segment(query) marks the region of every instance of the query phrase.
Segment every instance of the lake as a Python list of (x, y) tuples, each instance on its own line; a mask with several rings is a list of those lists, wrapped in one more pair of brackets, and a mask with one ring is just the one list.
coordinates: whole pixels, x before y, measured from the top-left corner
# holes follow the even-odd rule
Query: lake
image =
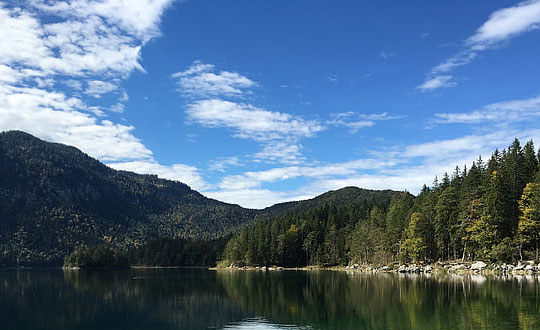
[(146, 270), (116, 271), (9, 270), (0, 270), (0, 322), (2, 329), (246, 329), (397, 329), (540, 329), (540, 287), (538, 278), (521, 276), (506, 277), (458, 276), (410, 276), (395, 274), (367, 274), (351, 272), (314, 271), (248, 272), (216, 272), (199, 269), (150, 269)]

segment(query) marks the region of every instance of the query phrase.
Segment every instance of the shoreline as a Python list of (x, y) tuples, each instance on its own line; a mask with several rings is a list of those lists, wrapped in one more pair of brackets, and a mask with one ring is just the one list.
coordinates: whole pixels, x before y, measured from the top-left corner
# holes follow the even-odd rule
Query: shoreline
[(244, 266), (240, 267), (231, 265), (227, 267), (212, 267), (207, 269), (214, 271), (259, 271), (263, 272), (268, 271), (334, 271), (366, 273), (387, 273), (410, 274), (459, 275), (483, 275), (488, 276), (511, 275), (540, 275), (540, 263), (536, 265), (533, 261), (521, 262), (516, 265), (506, 264), (488, 264), (482, 261), (468, 262), (453, 262), (440, 262), (429, 264), (396, 264), (392, 266), (386, 266), (360, 265), (356, 264), (348, 266), (333, 266), (329, 267), (319, 266), (290, 267), (268, 266)]

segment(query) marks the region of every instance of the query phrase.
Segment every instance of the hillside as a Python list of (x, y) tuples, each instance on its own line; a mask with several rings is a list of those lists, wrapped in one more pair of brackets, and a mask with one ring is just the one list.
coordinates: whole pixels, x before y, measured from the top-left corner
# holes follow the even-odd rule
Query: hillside
[(252, 221), (257, 212), (207, 198), (182, 183), (160, 179), (152, 175), (140, 175), (124, 171), (113, 170), (75, 148), (59, 144), (45, 142), (23, 132), (12, 131), (0, 133), (0, 231), (0, 264), (43, 265), (61, 263), (64, 256), (80, 244), (97, 245), (106, 243), (113, 247), (123, 249), (136, 245), (150, 238), (178, 236), (186, 238), (210, 238), (221, 237), (237, 230), (242, 226)]
[(540, 260), (540, 159), (532, 141), (528, 141), (523, 147), (516, 138), (509, 147), (501, 151), (495, 150), (486, 164), (481, 157), (469, 167), (457, 168), (450, 176), (446, 172), (439, 181), (436, 177), (432, 187), (424, 186), (418, 196), (390, 191), (368, 191), (355, 188), (347, 188), (327, 193), (309, 201), (276, 205), (266, 210), (272, 217), (272, 221), (261, 221), (232, 237), (225, 249), (221, 266), (235, 265), (240, 266), (277, 265), (291, 267), (310, 265), (336, 266), (351, 265), (363, 263), (383, 266), (396, 262), (431, 262), (456, 259), (508, 263), (520, 260)]
[(161, 179), (154, 175), (142, 175), (110, 168), (73, 147), (43, 141), (23, 132), (12, 131), (0, 133), (0, 247), (0, 265), (60, 265), (65, 257), (80, 245), (94, 246), (105, 245), (115, 249), (126, 250), (155, 238), (174, 237), (205, 240), (219, 238), (235, 233), (257, 220), (264, 221), (276, 218), (284, 214), (306, 212), (328, 204), (347, 205), (387, 205), (398, 192), (388, 191), (373, 191), (350, 187), (328, 192), (310, 200), (278, 204), (263, 210), (253, 210), (207, 198), (183, 183)]

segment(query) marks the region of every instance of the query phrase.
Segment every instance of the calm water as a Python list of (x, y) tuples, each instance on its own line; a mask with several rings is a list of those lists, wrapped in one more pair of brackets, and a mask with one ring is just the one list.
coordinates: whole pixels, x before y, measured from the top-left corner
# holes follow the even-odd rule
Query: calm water
[(0, 329), (256, 329), (507, 329), (540, 329), (540, 282), (534, 277), (487, 278), (479, 277), (446, 277), (402, 276), (391, 274), (370, 275), (340, 272), (213, 272), (202, 270), (155, 270), (64, 272), (57, 270), (0, 270)]

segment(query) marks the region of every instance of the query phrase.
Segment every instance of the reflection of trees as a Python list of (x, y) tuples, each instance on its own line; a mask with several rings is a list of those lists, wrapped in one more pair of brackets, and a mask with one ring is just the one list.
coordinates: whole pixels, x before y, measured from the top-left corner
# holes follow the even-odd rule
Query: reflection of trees
[(146, 270), (106, 272), (100, 271), (71, 272), (31, 271), (0, 271), (0, 317), (2, 329), (197, 329), (218, 328), (233, 321), (239, 321), (246, 317), (259, 316), (277, 323), (309, 325), (317, 329), (540, 329), (540, 285), (538, 279), (533, 277), (486, 278), (478, 276), (461, 277), (457, 276), (435, 277), (388, 274), (371, 274), (336, 272), (210, 272), (199, 270)]
[(458, 277), (403, 276), (392, 274), (380, 274), (372, 275), (357, 273), (327, 272), (288, 272), (274, 273), (235, 272), (231, 273), (219, 273), (218, 277), (231, 297), (240, 302), (247, 312), (266, 317), (274, 322), (313, 326), (322, 329), (498, 329), (540, 329), (539, 284), (537, 280), (483, 278), (478, 276)]
[(116, 329), (120, 328), (139, 329), (202, 329), (222, 326), (232, 321), (238, 321), (245, 317), (240, 308), (228, 299), (226, 293), (214, 277), (214, 273), (203, 271), (151, 270), (107, 272), (99, 271), (76, 272), (46, 271), (4, 271), (0, 273), (0, 317), (3, 329)]

